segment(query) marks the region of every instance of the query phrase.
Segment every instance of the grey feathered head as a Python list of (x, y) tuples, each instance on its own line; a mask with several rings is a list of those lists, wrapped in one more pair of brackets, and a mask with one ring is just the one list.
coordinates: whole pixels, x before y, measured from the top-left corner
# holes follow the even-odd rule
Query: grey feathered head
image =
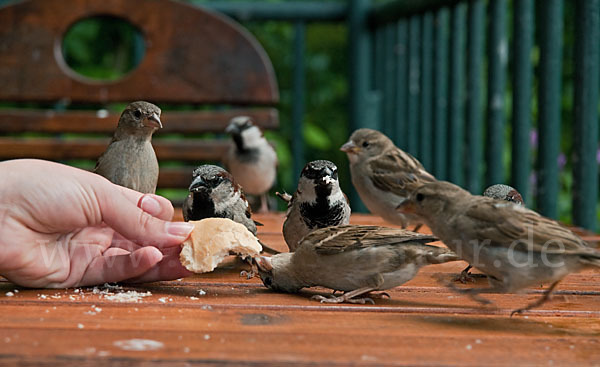
[(517, 190), (510, 186), (502, 184), (496, 184), (491, 186), (490, 186), (483, 192), (483, 196), (494, 198), (494, 199), (503, 200), (519, 204), (520, 205), (524, 205), (523, 199), (521, 195)]

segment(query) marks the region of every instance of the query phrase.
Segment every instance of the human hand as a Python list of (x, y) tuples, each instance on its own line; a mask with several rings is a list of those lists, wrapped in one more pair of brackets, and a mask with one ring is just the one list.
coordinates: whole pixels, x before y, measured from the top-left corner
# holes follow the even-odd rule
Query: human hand
[(174, 209), (168, 200), (156, 195), (144, 194), (113, 184), (101, 176), (75, 168), (52, 162), (37, 160), (14, 160), (0, 163), (0, 270), (0, 274), (16, 284), (31, 287), (49, 287), (56, 288), (82, 286), (122, 281), (145, 282), (175, 279), (191, 274), (179, 262), (180, 243), (186, 239), (194, 226), (184, 222), (170, 222)]

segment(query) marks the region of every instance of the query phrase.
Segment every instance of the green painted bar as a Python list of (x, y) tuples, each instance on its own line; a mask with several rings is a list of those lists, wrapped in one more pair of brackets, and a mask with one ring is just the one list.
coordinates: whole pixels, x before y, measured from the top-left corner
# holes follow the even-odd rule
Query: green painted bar
[(540, 51), (538, 101), (539, 108), (538, 120), (539, 142), (537, 164), (537, 209), (542, 215), (557, 219), (557, 203), (559, 188), (559, 172), (557, 162), (560, 146), (561, 104), (561, 78), (563, 31), (563, 0), (547, 0), (540, 9)]
[[(370, 87), (371, 70), (370, 66), (371, 50), (369, 31), (367, 20), (367, 11), (370, 5), (370, 0), (349, 0), (348, 26), (349, 67), (349, 100), (348, 104), (349, 126), (349, 133), (358, 128), (367, 126), (372, 127), (372, 123), (366, 119), (369, 106), (367, 100)], [(363, 212), (367, 210), (366, 209), (353, 187), (349, 194), (353, 211)]]
[(374, 46), (375, 50), (373, 66), (374, 86), (374, 90), (378, 92), (380, 97), (379, 101), (378, 110), (376, 114), (377, 120), (375, 123), (376, 129), (385, 133), (383, 122), (384, 118), (385, 103), (388, 102), (385, 98), (384, 91), (384, 86), (386, 77), (385, 72), (385, 27), (380, 27), (374, 30)]
[(533, 46), (534, 26), (534, 0), (514, 0), (513, 31), (514, 36), (513, 81), (513, 94), (512, 102), (513, 108), (512, 137), (511, 184), (522, 194), (524, 201), (528, 203), (529, 193), (529, 176), (531, 172), (532, 160), (529, 136), (531, 128), (532, 113), (531, 109), (532, 91), (532, 62), (531, 55)]
[[(207, 2), (203, 1), (194, 0), (189, 1), (195, 5), (205, 7), (228, 15), (238, 20), (243, 21), (275, 20), (282, 21), (341, 21), (345, 20), (350, 10), (346, 2), (299, 1), (274, 2), (270, 1), (211, 1)], [(364, 7), (362, 11), (365, 17), (369, 7)]]
[(483, 54), (485, 38), (485, 2), (482, 0), (474, 0), (469, 2), (468, 13), (468, 37), (467, 41), (468, 45), (467, 76), (467, 107), (466, 130), (466, 188), (474, 194), (479, 194), (482, 192), (481, 175), (483, 160), (483, 147), (482, 96), (484, 90), (482, 84), (483, 80), (482, 76), (483, 66)]
[(407, 147), (407, 151), (411, 154), (416, 156), (418, 152), (419, 137), (418, 133), (419, 129), (419, 108), (420, 86), (420, 27), (421, 22), (419, 16), (414, 16), (409, 19), (409, 27), (408, 78), (408, 106)]
[(433, 141), (431, 145), (433, 146), (433, 174), (440, 180), (447, 180), (447, 161), (446, 157), (448, 144), (448, 131), (447, 127), (448, 119), (448, 69), (449, 51), (448, 47), (449, 39), (449, 12), (448, 8), (442, 8), (435, 14), (434, 59), (433, 98), (434, 98), (433, 109)]
[(506, 23), (508, 0), (494, 0), (489, 3), (489, 31), (488, 54), (488, 77), (487, 110), (487, 124), (485, 144), (486, 164), (486, 186), (505, 182), (502, 160), (504, 149), (504, 95), (506, 87), (506, 71), (508, 59), (508, 39)]
[(305, 109), (305, 51), (306, 25), (301, 21), (297, 21), (294, 25), (294, 46), (293, 91), (292, 118), (292, 131), (295, 138), (291, 140), (292, 148), (293, 169), (294, 175), (294, 182), (298, 182), (301, 171), (305, 163), (304, 152), (303, 124)]
[(395, 24), (391, 23), (384, 26), (384, 44), (383, 95), (384, 102), (383, 103), (383, 119), (382, 124), (383, 130), (388, 137), (394, 137), (396, 127), (394, 119), (395, 117), (395, 78), (392, 76), (395, 76), (396, 62), (395, 52), (396, 36), (396, 28)]
[(408, 85), (407, 81), (408, 71), (408, 64), (407, 60), (408, 54), (408, 21), (405, 19), (400, 19), (397, 24), (396, 28), (397, 34), (396, 74), (395, 76), (396, 83), (396, 115), (395, 119), (396, 123), (394, 142), (402, 149), (407, 149), (407, 122), (408, 114), (407, 107)]
[(596, 154), (598, 147), (598, 102), (600, 82), (599, 78), (600, 52), (600, 0), (577, 0), (575, 4), (575, 17), (577, 21), (575, 27), (575, 87), (574, 110), (574, 141), (573, 200), (573, 219), (575, 224), (593, 231), (597, 225), (597, 217), (596, 208), (598, 197), (598, 166), (596, 160)]
[(419, 147), (419, 158), (424, 167), (428, 170), (432, 170), (432, 112), (433, 106), (432, 91), (433, 77), (432, 73), (433, 45), (433, 13), (428, 12), (422, 15), (421, 61), (421, 75), (420, 114), (420, 118), (419, 122), (420, 128), (419, 132), (420, 136)]
[(448, 106), (449, 111), (448, 130), (448, 150), (447, 154), (448, 170), (447, 179), (456, 184), (462, 186), (464, 185), (464, 147), (465, 89), (465, 57), (466, 51), (465, 47), (466, 31), (465, 27), (467, 7), (465, 3), (461, 3), (452, 8), (451, 13), (451, 18), (449, 79)]
[(381, 24), (417, 14), (437, 10), (446, 6), (453, 6), (463, 0), (390, 0), (392, 1), (382, 2), (377, 4), (372, 8), (370, 16), (371, 21), (376, 24)]

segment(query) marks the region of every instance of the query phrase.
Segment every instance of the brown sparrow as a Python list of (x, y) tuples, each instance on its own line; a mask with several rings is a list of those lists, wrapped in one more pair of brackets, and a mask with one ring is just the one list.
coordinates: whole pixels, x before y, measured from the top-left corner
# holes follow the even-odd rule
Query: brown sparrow
[(283, 226), (283, 234), (290, 251), (294, 251), (298, 245), (299, 240), (314, 229), (345, 224), (349, 223), (351, 211), (347, 198), (339, 187), (337, 168), (332, 162), (325, 160), (318, 160), (307, 163), (301, 173), (296, 191), (292, 197), (286, 197), (278, 193), (278, 195), (288, 202), (286, 217)]
[(266, 287), (276, 291), (294, 293), (305, 287), (320, 286), (346, 292), (341, 296), (326, 297), (318, 295), (312, 298), (329, 303), (339, 303), (343, 302), (358, 303), (373, 302), (372, 298), (356, 298), (370, 292), (389, 289), (400, 285), (412, 279), (422, 266), (458, 260), (457, 256), (446, 248), (432, 246), (425, 244), (436, 240), (434, 236), (421, 234), (402, 229), (359, 225), (343, 225), (314, 230), (304, 237), (295, 252), (278, 254), (271, 257), (255, 257), (261, 279)]
[(119, 185), (144, 193), (155, 193), (159, 171), (158, 162), (151, 141), (152, 135), (158, 129), (163, 127), (160, 119), (161, 109), (150, 103), (142, 101), (130, 103), (123, 112), (119, 120), (117, 128), (110, 143), (105, 151), (99, 158), (95, 167), (94, 172)]
[[(375, 130), (363, 128), (355, 131), (341, 148), (342, 151), (346, 152), (349, 160), (352, 182), (363, 202), (371, 212), (391, 223), (400, 225), (404, 228), (415, 218), (397, 211), (396, 207), (407, 198), (414, 189), (424, 183), (436, 181), (434, 176), (427, 172), (419, 161), (411, 155), (401, 150), (385, 135)], [(416, 230), (421, 226), (417, 225)]]
[(448, 182), (436, 182), (426, 184), (414, 191), (408, 200), (399, 206), (399, 210), (419, 215), (437, 237), (441, 240), (461, 258), (488, 275), (490, 288), (461, 290), (480, 302), (489, 303), (477, 294), (483, 293), (513, 292), (532, 286), (547, 282), (551, 284), (543, 297), (521, 309), (515, 310), (512, 314), (539, 306), (549, 299), (551, 293), (565, 275), (591, 267), (600, 267), (600, 252), (594, 249), (571, 231), (555, 221), (517, 204), (481, 196), (475, 196), (455, 185)]

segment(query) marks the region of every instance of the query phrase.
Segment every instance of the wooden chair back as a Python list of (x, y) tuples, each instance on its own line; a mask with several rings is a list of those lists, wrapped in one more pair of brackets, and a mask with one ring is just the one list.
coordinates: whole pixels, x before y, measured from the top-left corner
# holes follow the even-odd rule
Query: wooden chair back
[[(202, 161), (221, 161), (229, 141), (219, 137), (211, 139), (201, 138), (203, 133), (222, 133), (231, 117), (242, 114), (251, 116), (264, 130), (278, 127), (277, 110), (273, 107), (279, 100), (278, 88), (270, 60), (258, 42), (242, 27), (226, 17), (207, 10), (170, 0), (27, 0), (0, 8), (0, 103), (4, 104), (0, 109), (0, 160), (29, 157), (68, 162), (79, 160), (95, 161), (104, 150), (117, 124), (120, 112), (109, 113), (100, 108), (111, 103), (127, 103), (137, 100), (147, 100), (163, 108), (162, 122), (165, 127), (154, 134), (153, 143), (161, 167), (158, 188), (187, 188), (191, 180), (191, 169)], [(77, 74), (66, 63), (62, 51), (62, 39), (72, 25), (80, 20), (96, 16), (108, 16), (123, 19), (139, 29), (144, 38), (145, 54), (138, 66), (118, 81), (96, 81)], [(202, 106), (202, 110), (170, 111), (163, 106), (183, 105)], [(58, 103), (68, 107), (62, 110), (47, 108)], [(31, 105), (47, 107), (31, 109)], [(95, 106), (93, 110), (85, 110), (89, 106)]]

